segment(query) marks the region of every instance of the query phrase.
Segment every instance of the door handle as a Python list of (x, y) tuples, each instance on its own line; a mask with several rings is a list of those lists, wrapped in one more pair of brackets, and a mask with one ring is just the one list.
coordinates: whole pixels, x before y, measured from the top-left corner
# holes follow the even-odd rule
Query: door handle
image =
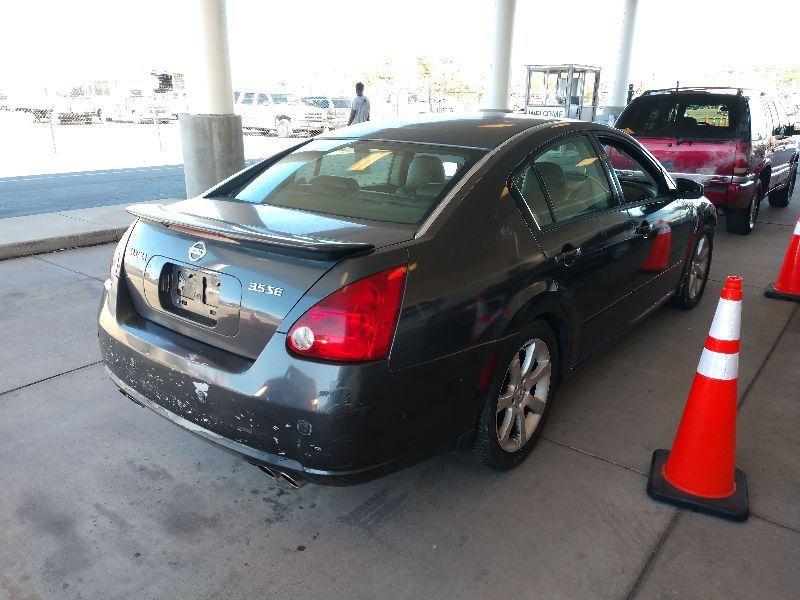
[(576, 248), (567, 243), (562, 249), (562, 252), (556, 256), (556, 262), (561, 261), (566, 267), (572, 266), (581, 255), (583, 250), (580, 247)]
[(647, 221), (642, 221), (639, 226), (636, 227), (634, 231), (635, 234), (641, 236), (646, 236), (652, 233), (653, 228), (652, 224)]

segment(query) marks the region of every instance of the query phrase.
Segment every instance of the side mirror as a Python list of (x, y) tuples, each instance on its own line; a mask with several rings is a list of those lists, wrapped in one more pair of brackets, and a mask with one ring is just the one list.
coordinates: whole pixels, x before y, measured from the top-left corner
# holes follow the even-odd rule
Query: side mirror
[(702, 184), (690, 179), (682, 178), (677, 178), (675, 179), (677, 187), (675, 194), (676, 198), (683, 199), (697, 199), (702, 198), (704, 189)]

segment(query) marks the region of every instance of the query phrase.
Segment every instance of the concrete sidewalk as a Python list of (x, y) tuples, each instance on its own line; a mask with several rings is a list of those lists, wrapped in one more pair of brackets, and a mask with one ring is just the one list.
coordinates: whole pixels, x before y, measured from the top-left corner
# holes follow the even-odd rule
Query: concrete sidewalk
[[(117, 241), (134, 219), (126, 210), (126, 204), (17, 217), (0, 219), (0, 260), (50, 252), (58, 250), (90, 246)], [(162, 199), (152, 202), (166, 202)]]

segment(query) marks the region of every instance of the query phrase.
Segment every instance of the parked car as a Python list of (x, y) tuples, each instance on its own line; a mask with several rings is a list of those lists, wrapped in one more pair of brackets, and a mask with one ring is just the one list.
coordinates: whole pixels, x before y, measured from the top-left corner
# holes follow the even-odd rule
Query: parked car
[(348, 97), (334, 96), (305, 96), (300, 99), (306, 105), (313, 106), (326, 111), (328, 121), (327, 126), (330, 129), (334, 129), (348, 125), (351, 106), (351, 101)]
[(353, 483), (376, 477), (437, 453), (469, 448), (483, 462), (501, 471), (518, 465), (540, 437), (559, 380), (669, 299), (688, 310), (701, 301), (711, 262), (716, 213), (695, 181), (672, 178), (642, 146), (621, 131), (591, 123), (485, 115), (364, 124), (308, 140), (246, 169), (197, 198), (166, 205), (138, 205), (128, 209), (137, 217), (114, 253), (99, 312), (99, 341), (108, 374), (125, 395), (195, 434), (234, 453), (275, 476), (334, 484)]
[(312, 134), (320, 132), (327, 127), (328, 120), (326, 112), (321, 109), (299, 102), (295, 95), (290, 93), (271, 93), (266, 91), (251, 89), (243, 89), (234, 92), (234, 101), (236, 114), (241, 114), (243, 129), (269, 133), (275, 132), (281, 137), (288, 137), (296, 133)]
[(151, 96), (142, 95), (141, 90), (131, 90), (127, 96), (113, 98), (104, 108), (101, 113), (101, 120), (112, 122), (154, 123), (156, 119), (161, 123), (165, 123), (175, 119), (175, 115), (167, 104), (165, 95)]
[(725, 210), (727, 229), (736, 234), (749, 234), (755, 226), (761, 200), (767, 195), (771, 206), (786, 207), (790, 201), (796, 179), (799, 152), (794, 130), (778, 100), (761, 92), (736, 88), (675, 88), (666, 90), (652, 90), (633, 100), (618, 118), (616, 126), (635, 137), (674, 175), (692, 179), (704, 185), (705, 194), (716, 206)]

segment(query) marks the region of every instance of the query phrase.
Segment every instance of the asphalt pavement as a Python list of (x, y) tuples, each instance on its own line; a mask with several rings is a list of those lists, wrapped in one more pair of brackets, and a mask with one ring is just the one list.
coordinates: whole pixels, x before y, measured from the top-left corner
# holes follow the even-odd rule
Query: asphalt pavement
[[(105, 245), (0, 262), (0, 301), (4, 314), (0, 361), (0, 598), (398, 598), (570, 598), (731, 598), (768, 600), (800, 597), (800, 450), (797, 433), (800, 422), (800, 304), (764, 298), (762, 289), (775, 278), (800, 209), (800, 192), (788, 209), (763, 208), (756, 231), (747, 237), (729, 235), (720, 223), (706, 296), (693, 312), (664, 306), (562, 384), (542, 440), (522, 466), (508, 473), (492, 472), (465, 455), (442, 456), (371, 483), (344, 489), (308, 485), (296, 491), (123, 398), (109, 381), (101, 365), (96, 336), (96, 309), (114, 246)], [(738, 466), (749, 475), (751, 518), (745, 523), (732, 523), (654, 502), (644, 493), (652, 450), (670, 447), (726, 274), (740, 273), (745, 282), (739, 380)]]
[(170, 198), (186, 198), (183, 164), (161, 166), (62, 173), (0, 178), (0, 218), (30, 215), (52, 212)]

